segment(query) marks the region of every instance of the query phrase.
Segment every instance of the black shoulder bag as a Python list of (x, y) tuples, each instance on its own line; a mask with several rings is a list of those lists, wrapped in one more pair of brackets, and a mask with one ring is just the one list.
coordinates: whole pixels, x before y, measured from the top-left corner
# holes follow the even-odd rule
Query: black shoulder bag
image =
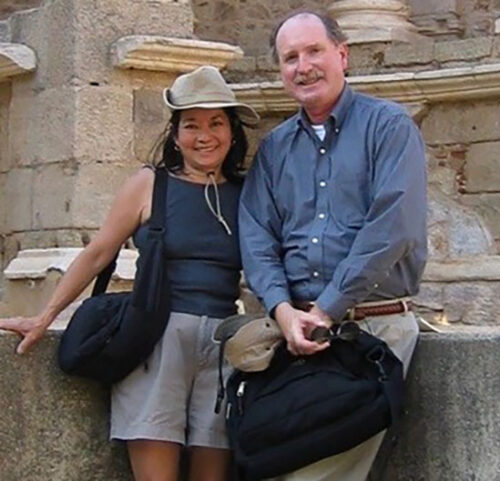
[(113, 260), (98, 276), (91, 297), (85, 300), (73, 315), (60, 341), (58, 353), (59, 365), (64, 372), (112, 384), (122, 379), (141, 363), (146, 361), (167, 326), (170, 311), (169, 290), (166, 268), (166, 255), (164, 242), (167, 182), (168, 174), (163, 168), (155, 171), (152, 211), (152, 215), (147, 225), (148, 232), (144, 247), (140, 249), (135, 278), (132, 292), (104, 293), (116, 265), (117, 254)]
[(329, 332), (330, 348), (313, 355), (297, 357), (288, 352), (284, 343), (277, 350), (269, 367), (261, 372), (234, 371), (227, 384), (228, 404), (226, 414), (229, 437), (234, 453), (234, 462), (239, 478), (244, 481), (255, 481), (282, 475), (333, 455), (349, 450), (395, 423), (402, 411), (403, 389), (403, 371), (401, 362), (383, 341), (362, 330), (353, 322), (346, 322)]

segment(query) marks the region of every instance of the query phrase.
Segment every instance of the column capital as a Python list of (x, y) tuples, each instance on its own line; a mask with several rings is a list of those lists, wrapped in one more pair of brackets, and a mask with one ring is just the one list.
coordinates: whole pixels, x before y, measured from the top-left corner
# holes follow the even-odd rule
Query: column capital
[(402, 0), (338, 0), (331, 5), (328, 10), (332, 17), (336, 19), (341, 27), (348, 37), (348, 44), (360, 43), (385, 42), (397, 41), (402, 42), (412, 42), (423, 38), (417, 31), (416, 27), (409, 21), (410, 9)]

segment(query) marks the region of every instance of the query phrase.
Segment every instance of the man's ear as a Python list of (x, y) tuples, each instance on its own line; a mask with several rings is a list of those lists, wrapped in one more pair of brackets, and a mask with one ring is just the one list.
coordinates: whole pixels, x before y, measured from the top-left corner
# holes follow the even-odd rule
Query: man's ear
[(349, 48), (346, 42), (339, 44), (338, 49), (341, 56), (342, 66), (344, 71), (348, 70), (349, 62)]

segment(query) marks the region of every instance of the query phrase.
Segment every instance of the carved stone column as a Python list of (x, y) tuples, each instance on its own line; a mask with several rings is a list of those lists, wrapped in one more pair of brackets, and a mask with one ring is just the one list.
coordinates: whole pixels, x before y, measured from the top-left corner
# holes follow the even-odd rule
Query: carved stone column
[(410, 9), (403, 1), (397, 0), (337, 0), (329, 8), (329, 12), (338, 22), (348, 37), (348, 43), (390, 42), (395, 41), (409, 42), (416, 41), (422, 38), (417, 32), (417, 28), (409, 21)]

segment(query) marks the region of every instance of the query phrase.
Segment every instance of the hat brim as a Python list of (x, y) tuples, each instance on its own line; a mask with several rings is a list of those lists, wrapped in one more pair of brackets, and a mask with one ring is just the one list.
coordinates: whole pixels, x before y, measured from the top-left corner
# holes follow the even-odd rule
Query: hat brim
[(203, 102), (181, 105), (175, 105), (169, 101), (169, 89), (166, 87), (163, 91), (163, 100), (168, 108), (173, 111), (181, 111), (195, 108), (210, 109), (231, 108), (231, 107), (235, 108), (238, 115), (243, 122), (249, 125), (255, 126), (260, 121), (260, 117), (254, 108), (246, 104), (239, 102)]

